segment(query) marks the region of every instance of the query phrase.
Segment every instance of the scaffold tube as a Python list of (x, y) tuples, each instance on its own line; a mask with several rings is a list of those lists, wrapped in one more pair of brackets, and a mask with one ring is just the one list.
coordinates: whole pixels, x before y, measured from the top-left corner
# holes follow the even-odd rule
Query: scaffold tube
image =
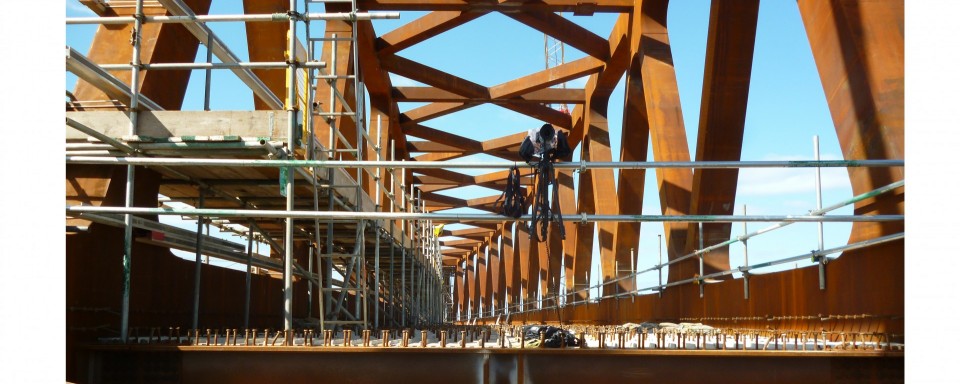
[[(284, 331), (288, 333), (293, 330), (293, 293), (292, 266), (294, 254), (293, 247), (294, 218), (289, 216), (285, 218), (284, 233), (284, 263), (283, 286), (283, 311)], [(288, 50), (288, 65), (287, 106), (288, 117), (287, 138), (295, 137), (297, 126), (296, 114), (297, 110), (297, 83), (296, 79), (297, 63), (293, 60), (296, 56), (296, 21), (290, 17), (289, 23)], [(294, 211), (295, 201), (295, 173), (293, 168), (288, 168), (282, 171), (287, 172), (285, 183), (286, 211)], [(290, 156), (294, 155), (297, 144), (291, 140), (286, 149)], [(296, 14), (296, 0), (290, 0), (290, 15)], [(293, 345), (287, 337), (284, 342), (288, 345)]]
[[(863, 248), (905, 238), (905, 234), (901, 232), (896, 234), (889, 235), (824, 250), (753, 265), (739, 269), (734, 269), (718, 272), (700, 277), (690, 278), (669, 283), (646, 287), (626, 292), (622, 292), (610, 295), (606, 295), (593, 299), (606, 299), (633, 295), (639, 292), (657, 290), (668, 287), (692, 283), (698, 280), (704, 280), (725, 275), (729, 275), (742, 270), (749, 270), (769, 267), (774, 265), (788, 263), (811, 258), (811, 255), (816, 256), (823, 256), (835, 253)], [(615, 280), (609, 280), (589, 287), (567, 293), (569, 295), (584, 292), (602, 287), (615, 282)], [(565, 305), (575, 305), (591, 301), (591, 299), (586, 299), (566, 303)], [(543, 310), (551, 309), (555, 306), (549, 306), (540, 309)], [(506, 308), (513, 308), (518, 307), (518, 305), (513, 305)], [(521, 310), (516, 313), (528, 312), (529, 311)]]
[[(299, 14), (295, 13), (253, 14), (196, 15), (184, 16), (143, 16), (143, 23), (174, 23), (215, 22), (283, 22), (309, 20), (329, 20), (364, 21), (382, 19), (400, 19), (400, 12), (344, 12), (340, 13), (319, 13)], [(134, 23), (136, 18), (131, 16), (116, 16), (114, 17), (83, 17), (65, 18), (65, 24), (70, 25), (97, 24), (106, 25), (129, 24)]]
[[(741, 241), (745, 243), (748, 239), (773, 230), (783, 227), (798, 221), (779, 222), (773, 226), (766, 228), (747, 234), (710, 246), (704, 248), (701, 243), (701, 249), (691, 253), (663, 263), (661, 258), (658, 262), (658, 264), (646, 269), (632, 272), (628, 275), (605, 281), (600, 285), (614, 283), (623, 280), (636, 277), (647, 272), (663, 270), (662, 268), (725, 246)], [(810, 215), (820, 216), (829, 211), (870, 198), (903, 186), (905, 182), (901, 180), (882, 187), (845, 200), (825, 208), (811, 211)], [(660, 280), (659, 285), (653, 288), (664, 287), (662, 280), (662, 274), (660, 274)], [(732, 271), (748, 271), (752, 267), (743, 267), (742, 269)], [(711, 276), (703, 276), (702, 279), (705, 279)], [(658, 234), (658, 246), (660, 240)], [(746, 224), (747, 220), (742, 223)], [(581, 291), (571, 292), (576, 293)], [(742, 217), (748, 217), (744, 215)]]
[[(905, 181), (901, 180), (882, 187), (842, 201), (825, 208), (809, 211), (809, 215), (820, 216), (830, 211), (874, 197), (905, 185)], [(744, 241), (755, 236), (792, 224), (794, 222), (783, 222), (757, 231), (734, 238), (728, 240), (696, 251), (669, 261), (666, 265), (671, 265), (701, 254), (733, 244), (739, 241)], [(642, 272), (653, 270), (649, 269)]]
[[(260, 167), (307, 167), (330, 168), (376, 168), (380, 167), (404, 169), (509, 169), (515, 167), (531, 166), (525, 163), (508, 161), (489, 162), (404, 161), (365, 161), (291, 160), (216, 159), (188, 158), (150, 158), (66, 156), (66, 163), (83, 164), (129, 165), (204, 166)], [(757, 161), (699, 161), (677, 162), (554, 162), (554, 169), (641, 169), (674, 168), (727, 169), (750, 168), (799, 168), (822, 167), (832, 168), (845, 167), (901, 167), (905, 164), (904, 160), (823, 160)]]
[[(66, 212), (69, 216), (86, 213), (101, 213), (151, 215), (172, 215), (218, 217), (257, 217), (261, 218), (328, 219), (371, 220), (385, 219), (408, 220), (420, 220), (477, 222), (529, 221), (532, 215), (526, 215), (516, 218), (495, 214), (457, 213), (410, 213), (321, 211), (269, 210), (217, 209), (175, 209), (171, 208), (111, 207), (76, 205), (67, 205)], [(585, 218), (587, 222), (778, 222), (782, 221), (793, 222), (881, 222), (904, 220), (904, 215), (840, 215), (830, 216), (808, 215), (754, 215), (750, 216), (736, 215), (603, 215), (589, 214), (585, 215), (565, 214), (563, 220), (567, 221), (578, 222)]]
[[(285, 69), (289, 67), (289, 64), (285, 62), (248, 62), (226, 63), (145, 63), (138, 66), (141, 70), (188, 70), (211, 69), (231, 69), (240, 68), (263, 69)], [(108, 70), (132, 70), (133, 64), (100, 64), (99, 67)], [(322, 68), (326, 67), (326, 63), (317, 61), (308, 61), (297, 64), (302, 68)]]

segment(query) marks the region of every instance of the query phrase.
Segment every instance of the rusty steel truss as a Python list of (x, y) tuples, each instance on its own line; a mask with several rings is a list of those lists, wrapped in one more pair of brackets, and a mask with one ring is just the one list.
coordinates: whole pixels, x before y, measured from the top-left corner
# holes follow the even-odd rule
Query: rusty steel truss
[[(75, 345), (110, 339), (127, 342), (133, 328), (282, 328), (286, 343), (297, 329), (360, 330), (435, 327), (452, 323), (570, 323), (600, 325), (623, 321), (680, 320), (712, 322), (725, 327), (809, 328), (806, 317), (862, 316), (836, 326), (902, 337), (904, 310), (904, 65), (902, 1), (797, 0), (844, 160), (758, 164), (740, 160), (760, 0), (711, 1), (701, 106), (697, 140), (696, 153), (689, 153), (667, 26), (668, 0), (359, 0), (343, 1), (243, 0), (243, 15), (207, 15), (212, 0), (81, 1), (99, 16), (68, 19), (66, 24), (100, 24), (89, 51), (66, 48), (66, 68), (80, 78), (67, 103), (67, 242), (68, 368)], [(439, 193), (467, 185), (504, 190), (510, 170), (473, 175), (456, 171), (472, 165), (453, 160), (484, 153), (504, 160), (472, 167), (506, 168), (521, 161), (517, 152), (526, 132), (485, 140), (455, 134), (431, 125), (431, 120), (489, 103), (563, 129), (582, 157), (557, 162), (557, 205), (564, 215), (565, 240), (554, 225), (543, 243), (531, 240), (525, 223), (496, 213), (498, 195), (464, 199)], [(499, 84), (479, 84), (403, 56), (406, 49), (491, 13), (499, 13), (587, 55)], [(754, 166), (846, 167), (855, 197), (804, 216), (738, 216), (733, 212), (739, 169)], [(778, 228), (796, 221), (853, 221), (849, 244), (780, 260), (812, 259), (818, 267), (755, 275), (750, 271), (773, 263), (732, 268), (727, 246), (758, 234), (732, 235), (734, 222), (766, 221)], [(211, 70), (231, 70), (253, 93), (255, 111), (209, 111)], [(667, 259), (648, 271), (633, 265), (642, 221), (663, 223)], [(249, 62), (242, 62), (206, 24), (216, 22), (245, 22)], [(207, 71), (205, 111), (181, 111), (191, 69)], [(599, 36), (558, 13), (587, 17), (601, 12), (618, 15), (609, 35)], [(641, 211), (647, 167), (655, 170), (662, 215), (644, 216)], [(246, 247), (201, 234), (204, 222), (248, 238)], [(408, 11), (428, 12), (387, 33), (377, 34), (375, 20), (402, 17)], [(669, 266), (667, 280), (654, 287), (636, 287), (634, 276)], [(171, 213), (198, 222), (197, 232), (161, 225), (157, 217)], [(246, 264), (246, 271), (225, 270), (201, 263), (201, 254)], [(588, 298), (594, 256), (600, 258), (602, 299)], [(515, 365), (538, 356), (464, 354), (464, 360), (501, 359)], [(608, 104), (623, 103), (622, 127), (608, 125)], [(532, 170), (522, 168), (522, 193), (532, 199)], [(196, 252), (196, 263), (170, 257), (170, 248)], [(621, 131), (620, 159), (612, 158), (611, 129)], [(831, 209), (853, 204), (854, 216), (825, 216)], [(393, 86), (390, 74), (414, 80), (424, 86)], [(615, 86), (625, 77), (624, 100), (610, 100)], [(158, 195), (194, 208), (165, 209)], [(253, 240), (270, 244), (268, 256), (253, 253)], [(193, 63), (200, 44), (207, 47), (207, 63)], [(584, 88), (554, 87), (576, 79), (586, 79)], [(472, 208), (485, 214), (443, 213), (456, 208)], [(398, 105), (408, 101), (426, 105), (402, 112)], [(437, 225), (454, 222), (471, 226), (452, 230)], [(569, 113), (549, 107), (554, 104), (574, 105)], [(298, 28), (305, 28), (306, 42), (296, 38)], [(600, 253), (593, 255), (595, 230)], [(658, 295), (634, 295), (650, 289)], [(729, 277), (742, 272), (742, 283)]]

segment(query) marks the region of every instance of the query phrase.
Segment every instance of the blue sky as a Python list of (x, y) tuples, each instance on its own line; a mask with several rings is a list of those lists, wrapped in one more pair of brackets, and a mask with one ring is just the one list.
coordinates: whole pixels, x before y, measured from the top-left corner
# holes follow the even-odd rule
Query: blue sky
[[(949, 303), (959, 300), (949, 278), (930, 278), (928, 264), (942, 271), (958, 270), (960, 263), (952, 254), (951, 239), (956, 237), (956, 204), (944, 204), (955, 199), (955, 183), (944, 177), (960, 140), (957, 134), (960, 72), (955, 70), (958, 51), (944, 48), (960, 46), (960, 26), (955, 19), (958, 3), (953, 0), (906, 1), (906, 110), (910, 184), (907, 253), (907, 270), (903, 271), (906, 282), (906, 302), (911, 353), (906, 355), (908, 381), (948, 382), (949, 372), (939, 368), (954, 363), (954, 355), (942, 352), (943, 341), (931, 323), (942, 320)], [(840, 155), (838, 148), (794, 0), (761, 0), (758, 38), (743, 158), (747, 160), (782, 157), (810, 158), (810, 136), (819, 133), (824, 157)], [(53, 256), (55, 261), (43, 264), (46, 278), (38, 285), (35, 273), (12, 273), (0, 280), (0, 294), (5, 307), (39, 309), (35, 317), (5, 316), (0, 321), (11, 337), (26, 326), (63, 330), (65, 315), (63, 304), (65, 264), (56, 262), (57, 256), (65, 254), (61, 206), (62, 192), (57, 188), (32, 188), (19, 185), (1, 191), (0, 209), (17, 220), (0, 220), (0, 234), (7, 256), (1, 265), (8, 271), (36, 271), (36, 256)], [(4, 127), (59, 127), (62, 115), (49, 112), (62, 109), (64, 83), (55, 74), (62, 69), (63, 42), (86, 53), (95, 26), (65, 26), (56, 18), (33, 19), (22, 17), (30, 4), (11, 5), (15, 11), (0, 13), (0, 33), (9, 37), (29, 29), (31, 39), (0, 38), (0, 47), (9, 54), (0, 63), (13, 69), (14, 57), (29, 57), (35, 73), (49, 73), (55, 76), (25, 76), (22, 70), (0, 71), (4, 84), (14, 90), (0, 93), (4, 106), (22, 113), (0, 113)], [(707, 1), (671, 0), (670, 28), (678, 79), (691, 146), (698, 108), (706, 33)], [(47, 382), (63, 379), (62, 354), (50, 354), (50, 346), (62, 345), (62, 332), (41, 332), (36, 343), (18, 344), (3, 355), (15, 356), (8, 375), (16, 382)], [(815, 245), (815, 229), (802, 223), (780, 231), (800, 231), (792, 235), (769, 234), (750, 242), (752, 261), (805, 251)], [(813, 207), (812, 183), (804, 184), (805, 189), (771, 199), (755, 194), (739, 194), (737, 205), (747, 204), (751, 212), (797, 213)], [(64, 173), (63, 163), (56, 156), (46, 157), (32, 145), (15, 145), (0, 154), (5, 164), (22, 164), (28, 159), (42, 181), (57, 186)], [(213, 72), (218, 96), (213, 101), (213, 109), (248, 109), (253, 97), (230, 74)], [(644, 225), (642, 232), (642, 265), (651, 265), (657, 257), (649, 250), (662, 230), (656, 225)], [(233, 29), (237, 35), (220, 35), (243, 57), (243, 28), (226, 23), (212, 23), (218, 34)], [(32, 129), (28, 136), (39, 143), (62, 143), (64, 133), (58, 129)], [(832, 177), (842, 186), (825, 190), (825, 204), (850, 196), (843, 177)], [(844, 243), (849, 230), (829, 223), (827, 246)], [(5, 180), (18, 180), (35, 175), (16, 166), (0, 168)], [(780, 186), (776, 171), (755, 173), (756, 185)], [(213, 13), (236, 13), (237, 0), (214, 0)], [(81, 16), (90, 14), (75, 0), (65, 0), (65, 16)], [(193, 80), (188, 108), (200, 110), (200, 80)], [(374, 25), (381, 34), (396, 21), (380, 21)], [(813, 176), (798, 170), (789, 172), (801, 182)], [(537, 62), (540, 50), (530, 43), (531, 62)], [(524, 122), (506, 126), (517, 130), (529, 128)], [(66, 89), (72, 89), (75, 79), (66, 75)], [(506, 119), (499, 119), (485, 126), (506, 125)], [(648, 199), (644, 202), (655, 212), (658, 204)], [(686, 27), (675, 20), (689, 19)], [(776, 247), (780, 240), (790, 249)], [(401, 23), (414, 19), (404, 14)], [(24, 294), (24, 287), (29, 287), (34, 294)], [(741, 250), (735, 247), (730, 254), (739, 255)], [(540, 68), (531, 63), (530, 72)], [(477, 75), (457, 74), (472, 79)], [(482, 68), (494, 72), (503, 68)]]
[[(795, 1), (761, 0), (755, 53), (742, 152), (742, 160), (788, 160), (813, 158), (812, 136), (819, 135), (822, 159), (841, 159), (841, 152)], [(543, 35), (501, 14), (489, 14), (399, 53), (404, 56), (483, 85), (491, 86), (544, 69)], [(695, 154), (710, 0), (673, 0), (669, 9), (668, 24), (690, 153)], [(815, 207), (814, 169), (748, 169), (741, 171), (735, 211), (739, 215), (746, 204), (748, 214), (803, 214)], [(423, 123), (428, 126), (481, 139), (499, 137), (539, 126), (542, 122), (493, 105), (484, 105)], [(801, 223), (749, 240), (750, 264), (806, 253), (817, 247), (817, 224)], [(212, 110), (252, 110), (252, 94), (230, 71), (213, 71)], [(824, 206), (851, 196), (852, 192), (844, 169), (822, 170)], [(641, 268), (656, 264), (658, 235), (664, 232), (659, 223), (643, 223), (638, 253)], [(248, 58), (243, 23), (213, 23), (209, 25), (243, 61)], [(623, 81), (610, 97), (609, 118), (613, 159), (619, 158), (622, 115)], [(589, 18), (563, 15), (604, 38), (608, 37), (617, 15), (599, 14)], [(84, 53), (88, 50), (96, 26), (67, 26), (66, 44)], [(201, 110), (203, 101), (203, 71), (193, 71), (183, 110)], [(847, 223), (826, 223), (825, 244), (828, 248), (846, 243), (851, 224)], [(643, 214), (660, 214), (654, 175), (648, 172), (643, 203)], [(424, 14), (404, 11), (400, 20), (375, 20), (374, 29), (381, 35)], [(214, 1), (210, 14), (234, 14), (242, 12), (239, 1)], [(444, 192), (467, 198), (500, 193), (481, 187), (470, 187)], [(75, 0), (66, 1), (66, 16), (85, 16), (93, 14)], [(742, 265), (743, 246), (731, 245), (732, 266)], [(645, 288), (657, 280), (654, 273), (641, 276), (638, 283)], [(585, 55), (567, 46), (565, 59), (569, 62)], [(418, 85), (411, 80), (394, 76), (394, 85)], [(72, 91), (76, 78), (67, 72), (65, 88)], [(771, 223), (750, 223), (747, 231), (762, 229)], [(569, 87), (582, 87), (586, 78), (567, 83)], [(459, 161), (492, 159), (484, 155), (475, 155)], [(401, 112), (423, 104), (401, 103)], [(853, 214), (850, 207), (832, 212), (836, 214)], [(196, 60), (203, 61), (207, 52), (201, 47)], [(735, 224), (733, 236), (741, 234), (742, 224)], [(311, 27), (322, 32), (322, 22), (315, 22)], [(195, 230), (195, 224), (186, 222), (177, 224)], [(763, 271), (771, 271), (796, 266), (792, 264)], [(486, 173), (493, 169), (465, 173)], [(298, 31), (304, 40), (302, 24)]]

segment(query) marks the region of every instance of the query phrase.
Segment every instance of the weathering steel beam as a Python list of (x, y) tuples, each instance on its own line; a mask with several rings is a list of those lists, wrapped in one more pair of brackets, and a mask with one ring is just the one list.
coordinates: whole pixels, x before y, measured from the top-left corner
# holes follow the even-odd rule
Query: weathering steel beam
[[(376, 168), (380, 167), (406, 169), (509, 169), (515, 167), (531, 166), (521, 162), (456, 162), (434, 161), (338, 161), (316, 160), (262, 160), (240, 159), (201, 159), (179, 158), (126, 158), (67, 156), (65, 162), (82, 164), (133, 165), (203, 166), (258, 167), (307, 167), (330, 168)], [(904, 160), (801, 160), (799, 161), (698, 161), (676, 162), (558, 162), (553, 165), (557, 169), (641, 169), (674, 168), (735, 169), (744, 168), (799, 168), (822, 167), (832, 168), (843, 167), (901, 167), (905, 164)]]
[[(416, 213), (301, 211), (269, 210), (215, 209), (190, 209), (84, 206), (75, 205), (66, 207), (66, 214), (95, 213), (104, 213), (150, 215), (180, 215), (214, 217), (248, 217), (271, 218), (376, 220), (385, 219), (408, 220), (422, 220), (470, 222), (530, 221), (531, 215), (524, 215), (519, 218), (491, 214), (445, 213)], [(754, 215), (750, 216), (736, 215), (614, 215), (568, 214), (563, 217), (563, 221), (598, 222), (782, 222), (883, 222), (904, 220), (904, 215), (837, 215), (831, 216), (809, 215)]]
[[(188, 23), (183, 26), (219, 58), (224, 63), (237, 63), (241, 61), (213, 32), (206, 24), (198, 23)], [(236, 76), (253, 91), (256, 96), (273, 109), (278, 110), (282, 109), (282, 104), (278, 97), (248, 68), (236, 68), (232, 70)], [(159, 0), (162, 5), (172, 14), (185, 17), (196, 17), (193, 11), (184, 3), (180, 0)]]

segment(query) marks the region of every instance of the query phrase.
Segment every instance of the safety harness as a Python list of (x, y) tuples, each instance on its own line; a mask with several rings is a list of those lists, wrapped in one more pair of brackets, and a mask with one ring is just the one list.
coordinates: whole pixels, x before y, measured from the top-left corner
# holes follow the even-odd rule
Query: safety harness
[[(561, 239), (565, 239), (565, 230), (562, 224), (562, 217), (561, 212), (558, 206), (558, 191), (553, 162), (548, 160), (542, 160), (536, 164), (534, 199), (532, 217), (530, 228), (531, 237), (540, 242), (546, 241), (548, 228), (551, 222), (557, 222)], [(552, 190), (553, 197), (552, 202), (550, 198), (550, 184), (554, 186)]]
[(503, 215), (515, 218), (521, 217), (525, 210), (525, 198), (522, 192), (520, 181), (520, 173), (518, 167), (514, 166), (509, 173), (505, 190), (495, 203), (495, 207), (498, 212)]

